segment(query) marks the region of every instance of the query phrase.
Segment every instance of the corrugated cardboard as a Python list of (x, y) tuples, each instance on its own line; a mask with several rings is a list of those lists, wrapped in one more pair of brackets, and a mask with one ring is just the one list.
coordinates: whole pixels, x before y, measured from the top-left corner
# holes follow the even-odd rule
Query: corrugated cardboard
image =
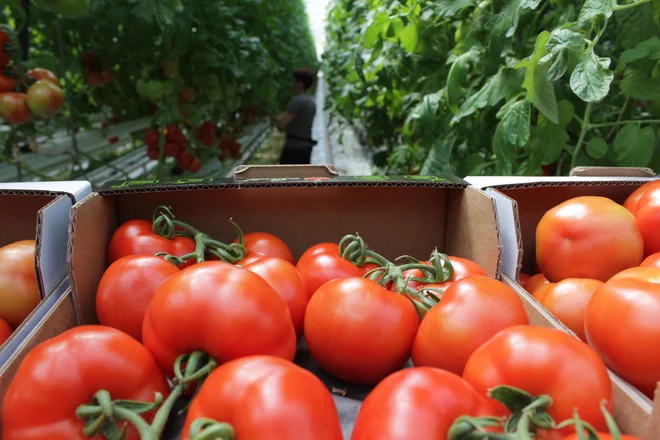
[[(551, 314), (516, 282), (521, 271), (534, 273), (536, 227), (542, 216), (551, 208), (571, 198), (581, 196), (601, 196), (610, 198), (621, 204), (638, 187), (650, 180), (645, 170), (619, 170), (616, 176), (605, 177), (593, 174), (605, 172), (609, 174), (615, 174), (611, 169), (599, 170), (585, 169), (577, 173), (589, 177), (564, 177), (556, 178), (522, 177), (466, 178), (466, 180), (482, 188), (497, 201), (501, 234), (503, 245), (503, 281), (511, 286), (523, 300), (527, 308), (532, 324), (560, 329), (578, 337)], [(660, 440), (660, 425), (656, 419), (660, 418), (660, 409), (653, 411), (653, 403), (645, 396), (629, 384), (611, 372), (614, 388), (615, 418), (624, 432), (635, 435), (646, 440)]]

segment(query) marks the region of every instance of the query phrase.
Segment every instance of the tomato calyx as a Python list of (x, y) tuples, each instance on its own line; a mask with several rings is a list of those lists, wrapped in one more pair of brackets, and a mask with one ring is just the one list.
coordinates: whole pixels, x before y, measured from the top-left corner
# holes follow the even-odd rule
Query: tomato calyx
[(206, 261), (207, 255), (211, 255), (225, 262), (232, 264), (237, 263), (247, 256), (247, 250), (243, 244), (243, 233), (238, 225), (232, 222), (238, 233), (239, 239), (239, 243), (225, 244), (213, 239), (207, 234), (188, 224), (179, 220), (176, 220), (172, 208), (165, 206), (159, 206), (154, 213), (152, 230), (157, 234), (169, 239), (179, 236), (187, 237), (194, 240), (196, 245), (195, 251), (178, 257), (165, 253), (158, 253), (157, 256), (162, 256), (168, 261), (178, 266), (192, 259), (199, 263)]
[(382, 268), (392, 264), (391, 262), (376, 252), (369, 250), (365, 241), (357, 234), (354, 235), (347, 235), (343, 237), (339, 243), (339, 253), (343, 259), (345, 259), (358, 267), (362, 267), (366, 264), (375, 264)]
[[(579, 439), (582, 440), (599, 440), (600, 438), (598, 431), (589, 423), (580, 419), (577, 409), (573, 411), (574, 415), (573, 418), (565, 421), (557, 425), (556, 428), (559, 429), (565, 428), (570, 426), (574, 426)], [(606, 403), (604, 400), (600, 405), (601, 411), (603, 414), (610, 434), (613, 440), (621, 440), (622, 435), (613, 417), (606, 408)]]
[(227, 423), (218, 422), (209, 418), (201, 418), (196, 420), (192, 423), (189, 436), (191, 440), (233, 440), (235, 437), (233, 426)]
[(487, 428), (496, 427), (501, 427), (504, 421), (501, 417), (481, 417), (461, 416), (454, 421), (447, 433), (447, 440), (514, 440), (510, 434), (488, 432)]

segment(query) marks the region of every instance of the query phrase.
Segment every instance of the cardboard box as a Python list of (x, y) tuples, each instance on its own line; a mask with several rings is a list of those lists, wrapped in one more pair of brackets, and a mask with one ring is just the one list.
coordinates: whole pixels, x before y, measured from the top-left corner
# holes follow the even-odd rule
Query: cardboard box
[(10, 338), (0, 349), (0, 395), (4, 395), (17, 366), (16, 359), (22, 356), (26, 345), (41, 322), (45, 320), (55, 303), (62, 295), (68, 285), (66, 260), (67, 255), (69, 220), (69, 211), (75, 202), (91, 193), (91, 185), (86, 181), (73, 182), (5, 183), (0, 184), (0, 223), (0, 247), (19, 240), (30, 239), (36, 240), (35, 267), (40, 295), (43, 300), (16, 330)]
[[(617, 176), (597, 176), (602, 170), (585, 169), (577, 172), (587, 176), (569, 177), (467, 177), (466, 180), (478, 187), (482, 188), (496, 200), (503, 247), (503, 259), (501, 267), (504, 282), (512, 287), (523, 300), (527, 308), (531, 324), (557, 328), (578, 337), (544, 308), (526, 291), (517, 282), (520, 272), (534, 273), (535, 255), (535, 230), (542, 216), (551, 208), (571, 198), (581, 196), (604, 196), (621, 204), (638, 187), (651, 180), (646, 172), (638, 170), (616, 170)], [(624, 432), (635, 435), (646, 440), (660, 440), (660, 428), (656, 419), (660, 419), (660, 396), (658, 396), (658, 410), (654, 411), (653, 402), (636, 389), (611, 372), (614, 387), (615, 417), (619, 425)], [(609, 174), (615, 174), (610, 169)]]

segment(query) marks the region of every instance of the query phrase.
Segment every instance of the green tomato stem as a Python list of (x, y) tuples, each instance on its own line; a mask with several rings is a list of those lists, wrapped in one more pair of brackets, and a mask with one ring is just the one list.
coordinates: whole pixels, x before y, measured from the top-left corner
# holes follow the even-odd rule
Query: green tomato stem
[(577, 160), (582, 148), (586, 134), (589, 129), (590, 125), (589, 121), (591, 112), (592, 111), (593, 103), (589, 102), (586, 107), (582, 125), (582, 129), (579, 138), (572, 156), (571, 165), (571, 170), (577, 166)]

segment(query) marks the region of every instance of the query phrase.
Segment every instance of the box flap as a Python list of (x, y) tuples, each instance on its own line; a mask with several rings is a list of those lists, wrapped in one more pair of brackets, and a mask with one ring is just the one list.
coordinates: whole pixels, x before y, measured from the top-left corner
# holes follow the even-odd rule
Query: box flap
[(653, 178), (657, 175), (652, 169), (648, 168), (624, 167), (577, 167), (572, 169), (569, 176), (575, 176), (592, 177), (596, 176), (605, 177), (634, 177)]
[(0, 189), (22, 190), (39, 191), (44, 191), (58, 193), (65, 193), (71, 195), (74, 201), (82, 200), (86, 196), (91, 193), (91, 184), (86, 181), (58, 181), (54, 182), (22, 182), (0, 183)]
[(497, 213), (499, 221), (500, 235), (502, 243), (502, 262), (499, 270), (517, 280), (522, 266), (522, 239), (518, 214), (518, 207), (516, 201), (495, 190), (488, 188), (485, 192), (494, 199), (496, 203)]
[(234, 171), (234, 180), (240, 180), (254, 178), (277, 178), (288, 177), (303, 178), (308, 177), (331, 178), (335, 177), (339, 175), (338, 169), (333, 165), (239, 165)]

